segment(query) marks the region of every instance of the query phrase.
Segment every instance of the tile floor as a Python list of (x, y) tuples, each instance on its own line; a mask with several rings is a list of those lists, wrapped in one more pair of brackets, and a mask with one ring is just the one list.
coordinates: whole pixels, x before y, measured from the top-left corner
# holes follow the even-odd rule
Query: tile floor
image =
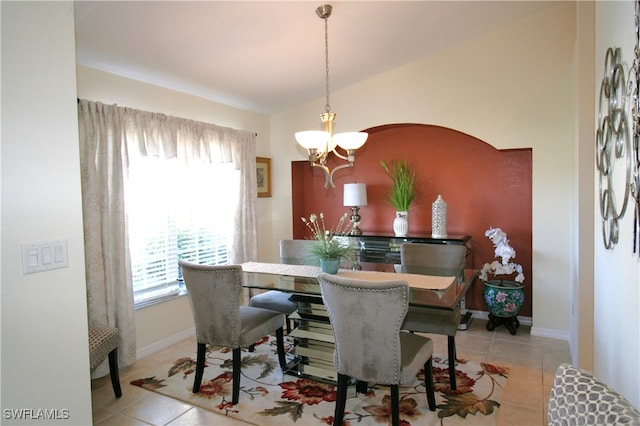
[[(502, 325), (492, 332), (485, 329), (486, 320), (473, 319), (469, 329), (458, 333), (456, 339), (458, 357), (494, 363), (512, 368), (502, 396), (501, 406), (499, 410), (498, 425), (546, 425), (546, 407), (555, 372), (560, 363), (571, 362), (567, 341), (530, 336), (530, 326), (522, 325), (514, 337)], [(190, 338), (159, 352), (139, 360), (132, 366), (121, 369), (120, 376), (124, 396), (115, 400), (108, 376), (92, 381), (93, 420), (96, 426), (160, 425), (195, 425), (238, 426), (246, 424), (128, 384), (131, 380), (142, 377), (156, 370), (158, 366), (171, 362), (178, 356), (195, 351), (195, 339)], [(446, 338), (442, 336), (431, 336), (434, 340), (434, 353), (446, 355)]]

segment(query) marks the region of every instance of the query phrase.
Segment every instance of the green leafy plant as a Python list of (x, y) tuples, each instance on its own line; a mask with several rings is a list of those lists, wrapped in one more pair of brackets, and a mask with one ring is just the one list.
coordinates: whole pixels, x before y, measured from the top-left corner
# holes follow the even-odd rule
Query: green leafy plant
[(312, 232), (313, 238), (317, 243), (312, 245), (308, 250), (309, 255), (325, 260), (330, 259), (341, 259), (346, 257), (352, 250), (348, 243), (348, 238), (343, 237), (349, 234), (350, 230), (351, 224), (347, 219), (348, 214), (346, 213), (341, 217), (337, 226), (335, 229), (327, 229), (325, 225), (323, 212), (319, 216), (314, 213), (310, 215), (309, 219), (302, 217), (301, 219)]
[(393, 184), (387, 198), (389, 204), (394, 207), (397, 211), (408, 211), (416, 195), (416, 174), (409, 166), (408, 161), (394, 160), (391, 163), (391, 168), (383, 159), (380, 163), (385, 172), (392, 179)]

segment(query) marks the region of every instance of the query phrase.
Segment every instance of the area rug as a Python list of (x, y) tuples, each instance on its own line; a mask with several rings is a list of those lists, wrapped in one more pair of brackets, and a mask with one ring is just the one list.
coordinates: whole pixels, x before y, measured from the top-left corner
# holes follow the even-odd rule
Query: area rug
[[(254, 352), (243, 351), (240, 399), (237, 405), (231, 405), (232, 377), (231, 351), (227, 348), (213, 347), (207, 349), (207, 364), (199, 393), (193, 395), (192, 390), (196, 361), (195, 351), (177, 359), (151, 376), (134, 380), (131, 384), (168, 396), (201, 408), (257, 425), (332, 425), (336, 392), (335, 386), (284, 374), (278, 365), (274, 338), (266, 338), (256, 345)], [(414, 383), (401, 388), (400, 393), (401, 422), (403, 426), (421, 425), (496, 425), (500, 398), (510, 370), (496, 365), (459, 359), (456, 365), (457, 391), (450, 390), (447, 357), (433, 355), (433, 368), (437, 408), (435, 412), (430, 411), (426, 400), (423, 370), (419, 372)], [(357, 394), (353, 391), (347, 401), (344, 426), (390, 424), (390, 390), (384, 386), (372, 386), (366, 394)]]

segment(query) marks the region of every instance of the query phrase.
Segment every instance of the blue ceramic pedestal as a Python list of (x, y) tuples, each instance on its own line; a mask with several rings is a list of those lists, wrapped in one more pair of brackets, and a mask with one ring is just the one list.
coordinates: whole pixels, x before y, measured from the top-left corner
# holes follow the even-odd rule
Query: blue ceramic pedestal
[(484, 282), (483, 288), (483, 297), (489, 311), (489, 320), (486, 326), (487, 330), (492, 331), (499, 325), (504, 325), (512, 335), (516, 334), (519, 323), (517, 316), (525, 300), (524, 287), (521, 283), (505, 280), (491, 280)]

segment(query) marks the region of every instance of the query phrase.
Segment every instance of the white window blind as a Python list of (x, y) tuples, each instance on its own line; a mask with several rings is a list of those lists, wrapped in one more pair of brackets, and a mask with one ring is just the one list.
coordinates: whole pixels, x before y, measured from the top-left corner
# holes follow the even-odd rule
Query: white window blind
[(233, 204), (237, 198), (239, 172), (229, 164), (212, 164), (201, 162), (190, 162), (188, 166), (175, 159), (163, 159), (155, 157), (143, 157), (132, 162), (129, 169), (129, 183), (127, 187), (128, 231), (135, 303), (138, 307), (173, 295), (181, 291), (179, 284), (181, 278), (178, 261), (183, 259), (203, 264), (228, 264), (229, 247), (232, 241), (233, 221), (232, 209), (224, 207)]

